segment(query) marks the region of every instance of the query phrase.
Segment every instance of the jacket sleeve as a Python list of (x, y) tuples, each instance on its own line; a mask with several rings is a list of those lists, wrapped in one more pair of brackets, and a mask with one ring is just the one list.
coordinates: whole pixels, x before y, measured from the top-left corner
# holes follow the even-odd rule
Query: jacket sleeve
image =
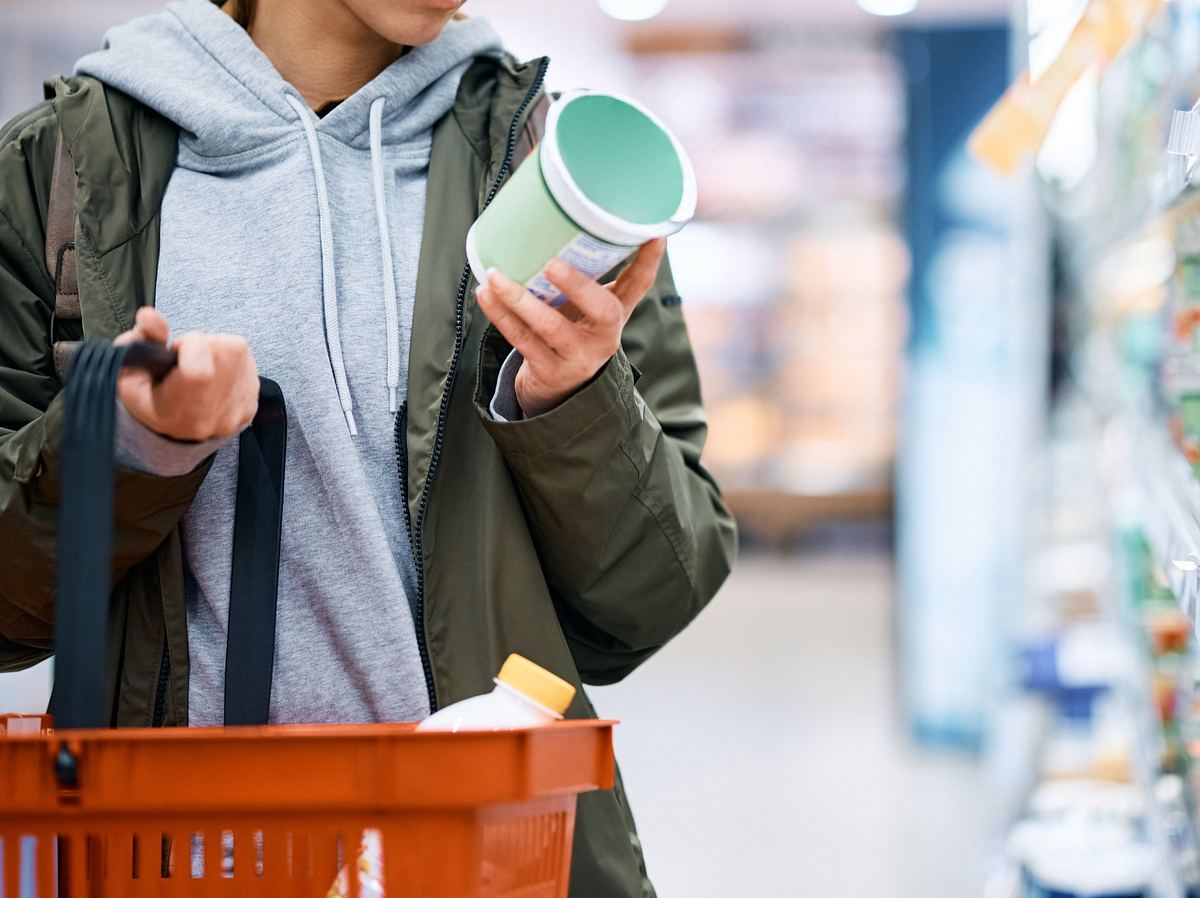
[(556, 408), (535, 418), (509, 422), (495, 420), (488, 409), (506, 344), (493, 328), (485, 339), (476, 394), (477, 410), (514, 477), (566, 637), (584, 682), (602, 685), (620, 680), (686, 626), (702, 610), (726, 578), (736, 555), (736, 527), (714, 481), (699, 461), (707, 430), (696, 367), (668, 264), (664, 264), (654, 288), (638, 306), (625, 329), (621, 349), (587, 386)]
[[(0, 672), (31, 666), (51, 655), (53, 642), (56, 518), (60, 487), (63, 404), (61, 386), (53, 370), (49, 331), (54, 289), (44, 261), (45, 220), (56, 125), (52, 107), (44, 104), (0, 130), (0, 548)], [(153, 552), (182, 517), (207, 472), (207, 464), (182, 477), (165, 478), (118, 468), (115, 496), (113, 582)]]

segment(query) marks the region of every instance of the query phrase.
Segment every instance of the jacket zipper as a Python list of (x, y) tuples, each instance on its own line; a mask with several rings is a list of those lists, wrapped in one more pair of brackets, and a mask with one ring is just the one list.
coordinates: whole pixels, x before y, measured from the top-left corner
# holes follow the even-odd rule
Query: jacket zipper
[[(448, 373), (440, 403), (433, 450), (418, 509), (415, 527), (410, 525), (410, 537), (413, 543), (417, 582), (417, 594), (414, 612), (414, 627), (426, 682), (431, 713), (436, 711), (438, 706), (425, 632), (425, 582), (422, 534), (435, 474), (439, 464), (444, 442), (449, 401), (464, 340), (464, 307), (471, 273), (469, 264), (464, 266), (458, 289), (455, 308), (455, 340)], [(549, 58), (542, 58), (539, 62), (535, 78), (515, 113), (508, 132), (505, 156), (483, 204), (485, 209), (495, 197), (509, 173), (520, 130), (521, 119), (542, 87), (549, 62)], [(403, 477), (407, 493), (406, 471)], [(397, 453), (399, 457), (400, 447), (398, 442)], [(407, 517), (408, 507), (406, 500), (405, 507)]]
[(165, 719), (165, 707), (166, 693), (169, 682), (170, 670), (169, 647), (164, 643), (157, 686), (156, 696), (152, 720), (152, 727), (162, 727)]
[(406, 399), (401, 403), (400, 408), (395, 420), (395, 432), (394, 436), (397, 468), (401, 482), (404, 520), (411, 550), (415, 552), (412, 542), (412, 527), (407, 480), (408, 474), (407, 427), (408, 403)]

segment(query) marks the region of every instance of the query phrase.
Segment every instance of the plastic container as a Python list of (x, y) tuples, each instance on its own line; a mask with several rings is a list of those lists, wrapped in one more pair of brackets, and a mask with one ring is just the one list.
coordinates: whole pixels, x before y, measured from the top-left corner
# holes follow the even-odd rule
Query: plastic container
[(489, 269), (496, 268), (554, 306), (564, 299), (541, 271), (555, 257), (596, 278), (618, 265), (644, 242), (676, 233), (694, 217), (697, 200), (696, 179), (690, 162), (680, 143), (654, 115), (634, 100), (613, 94), (579, 91), (563, 95), (549, 110), (543, 139), (470, 228), (465, 247), (474, 277), (482, 284)]
[(492, 692), (467, 699), (443, 708), (419, 724), (417, 728), (420, 732), (498, 731), (516, 728), (545, 726), (562, 719), (575, 694), (575, 687), (520, 655), (511, 654), (494, 680), (495, 686)]

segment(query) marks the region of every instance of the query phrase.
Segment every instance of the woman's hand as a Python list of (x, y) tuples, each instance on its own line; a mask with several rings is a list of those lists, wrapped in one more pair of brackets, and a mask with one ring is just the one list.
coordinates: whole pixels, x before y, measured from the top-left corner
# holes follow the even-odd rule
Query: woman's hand
[[(197, 441), (234, 435), (251, 422), (258, 408), (259, 382), (255, 361), (245, 340), (239, 336), (189, 333), (178, 338), (171, 344), (177, 353), (177, 366), (157, 385), (147, 371), (135, 369), (124, 369), (118, 379), (118, 397), (133, 417), (150, 429), (164, 436), (178, 440)], [(160, 312), (149, 307), (138, 309), (135, 327), (116, 338), (114, 344), (147, 341), (168, 345), (169, 326)]]
[(524, 359), (515, 381), (516, 398), (526, 417), (534, 417), (557, 406), (590, 381), (619, 349), (623, 329), (634, 309), (654, 283), (665, 249), (665, 240), (661, 239), (646, 243), (613, 284), (604, 287), (559, 260), (553, 260), (545, 269), (546, 276), (570, 301), (560, 308), (553, 308), (498, 271), (490, 271), (487, 282), (476, 290), (478, 303), (500, 333)]

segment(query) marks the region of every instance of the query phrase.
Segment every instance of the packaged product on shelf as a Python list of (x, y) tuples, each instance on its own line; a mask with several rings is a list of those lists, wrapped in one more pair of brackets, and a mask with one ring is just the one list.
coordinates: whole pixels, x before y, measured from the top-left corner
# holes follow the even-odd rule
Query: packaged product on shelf
[(1059, 703), (1057, 714), (1043, 745), (1038, 773), (1045, 780), (1093, 779), (1123, 783), (1132, 781), (1136, 735), (1136, 730), (1133, 724), (1108, 697), (1100, 693), (1089, 696), (1077, 693)]
[[(1178, 282), (1185, 304), (1180, 312), (1195, 312), (1200, 304), (1200, 246), (1196, 246), (1180, 252), (1177, 265)], [(1193, 328), (1188, 328), (1186, 335), (1190, 339)], [(1189, 317), (1189, 321), (1194, 327), (1194, 318)]]
[(1191, 667), (1181, 679), (1179, 701), (1182, 710), (1179, 716), (1178, 732), (1183, 754), (1184, 779), (1187, 785), (1187, 806), (1194, 816), (1198, 799), (1200, 799), (1200, 660), (1193, 658), (1189, 660)]
[(1159, 778), (1154, 785), (1154, 798), (1162, 812), (1162, 819), (1168, 842), (1171, 848), (1174, 862), (1179, 871), (1186, 898), (1200, 898), (1200, 843), (1192, 815), (1186, 783), (1183, 777), (1171, 773)]
[(1069, 783), (1044, 784), (1033, 792), (1029, 804), (1030, 816), (1011, 828), (1005, 851), (1021, 871), (1021, 898), (1152, 898), (1151, 885), (1162, 858), (1145, 837), (1146, 798), (1138, 787), (1091, 780), (1080, 780)]
[(1131, 826), (1082, 822), (1070, 819), (1030, 821), (1021, 824), (1014, 830), (1012, 852), (1021, 869), (1022, 898), (1153, 898), (1152, 888), (1159, 856), (1152, 846), (1138, 839)]
[(1117, 627), (1103, 622), (1083, 622), (1071, 625), (1045, 639), (1027, 644), (1019, 650), (1018, 681), (1025, 690), (1060, 695), (1074, 690), (1105, 691), (1130, 673), (1133, 664), (1128, 644)]
[(1152, 652), (1157, 656), (1161, 656), (1184, 653), (1188, 648), (1191, 634), (1191, 625), (1187, 618), (1173, 601), (1170, 606), (1162, 606), (1148, 610), (1143, 617), (1143, 622), (1150, 640)]
[(1194, 470), (1200, 469), (1200, 224), (1192, 218), (1178, 225), (1175, 236), (1176, 269), (1171, 285), (1169, 350), (1162, 366), (1164, 392), (1169, 408), (1168, 426), (1172, 429), (1181, 448)]
[(1181, 393), (1178, 398), (1179, 420), (1181, 428), (1182, 449), (1194, 473), (1200, 474), (1200, 384), (1189, 386), (1186, 392)]

